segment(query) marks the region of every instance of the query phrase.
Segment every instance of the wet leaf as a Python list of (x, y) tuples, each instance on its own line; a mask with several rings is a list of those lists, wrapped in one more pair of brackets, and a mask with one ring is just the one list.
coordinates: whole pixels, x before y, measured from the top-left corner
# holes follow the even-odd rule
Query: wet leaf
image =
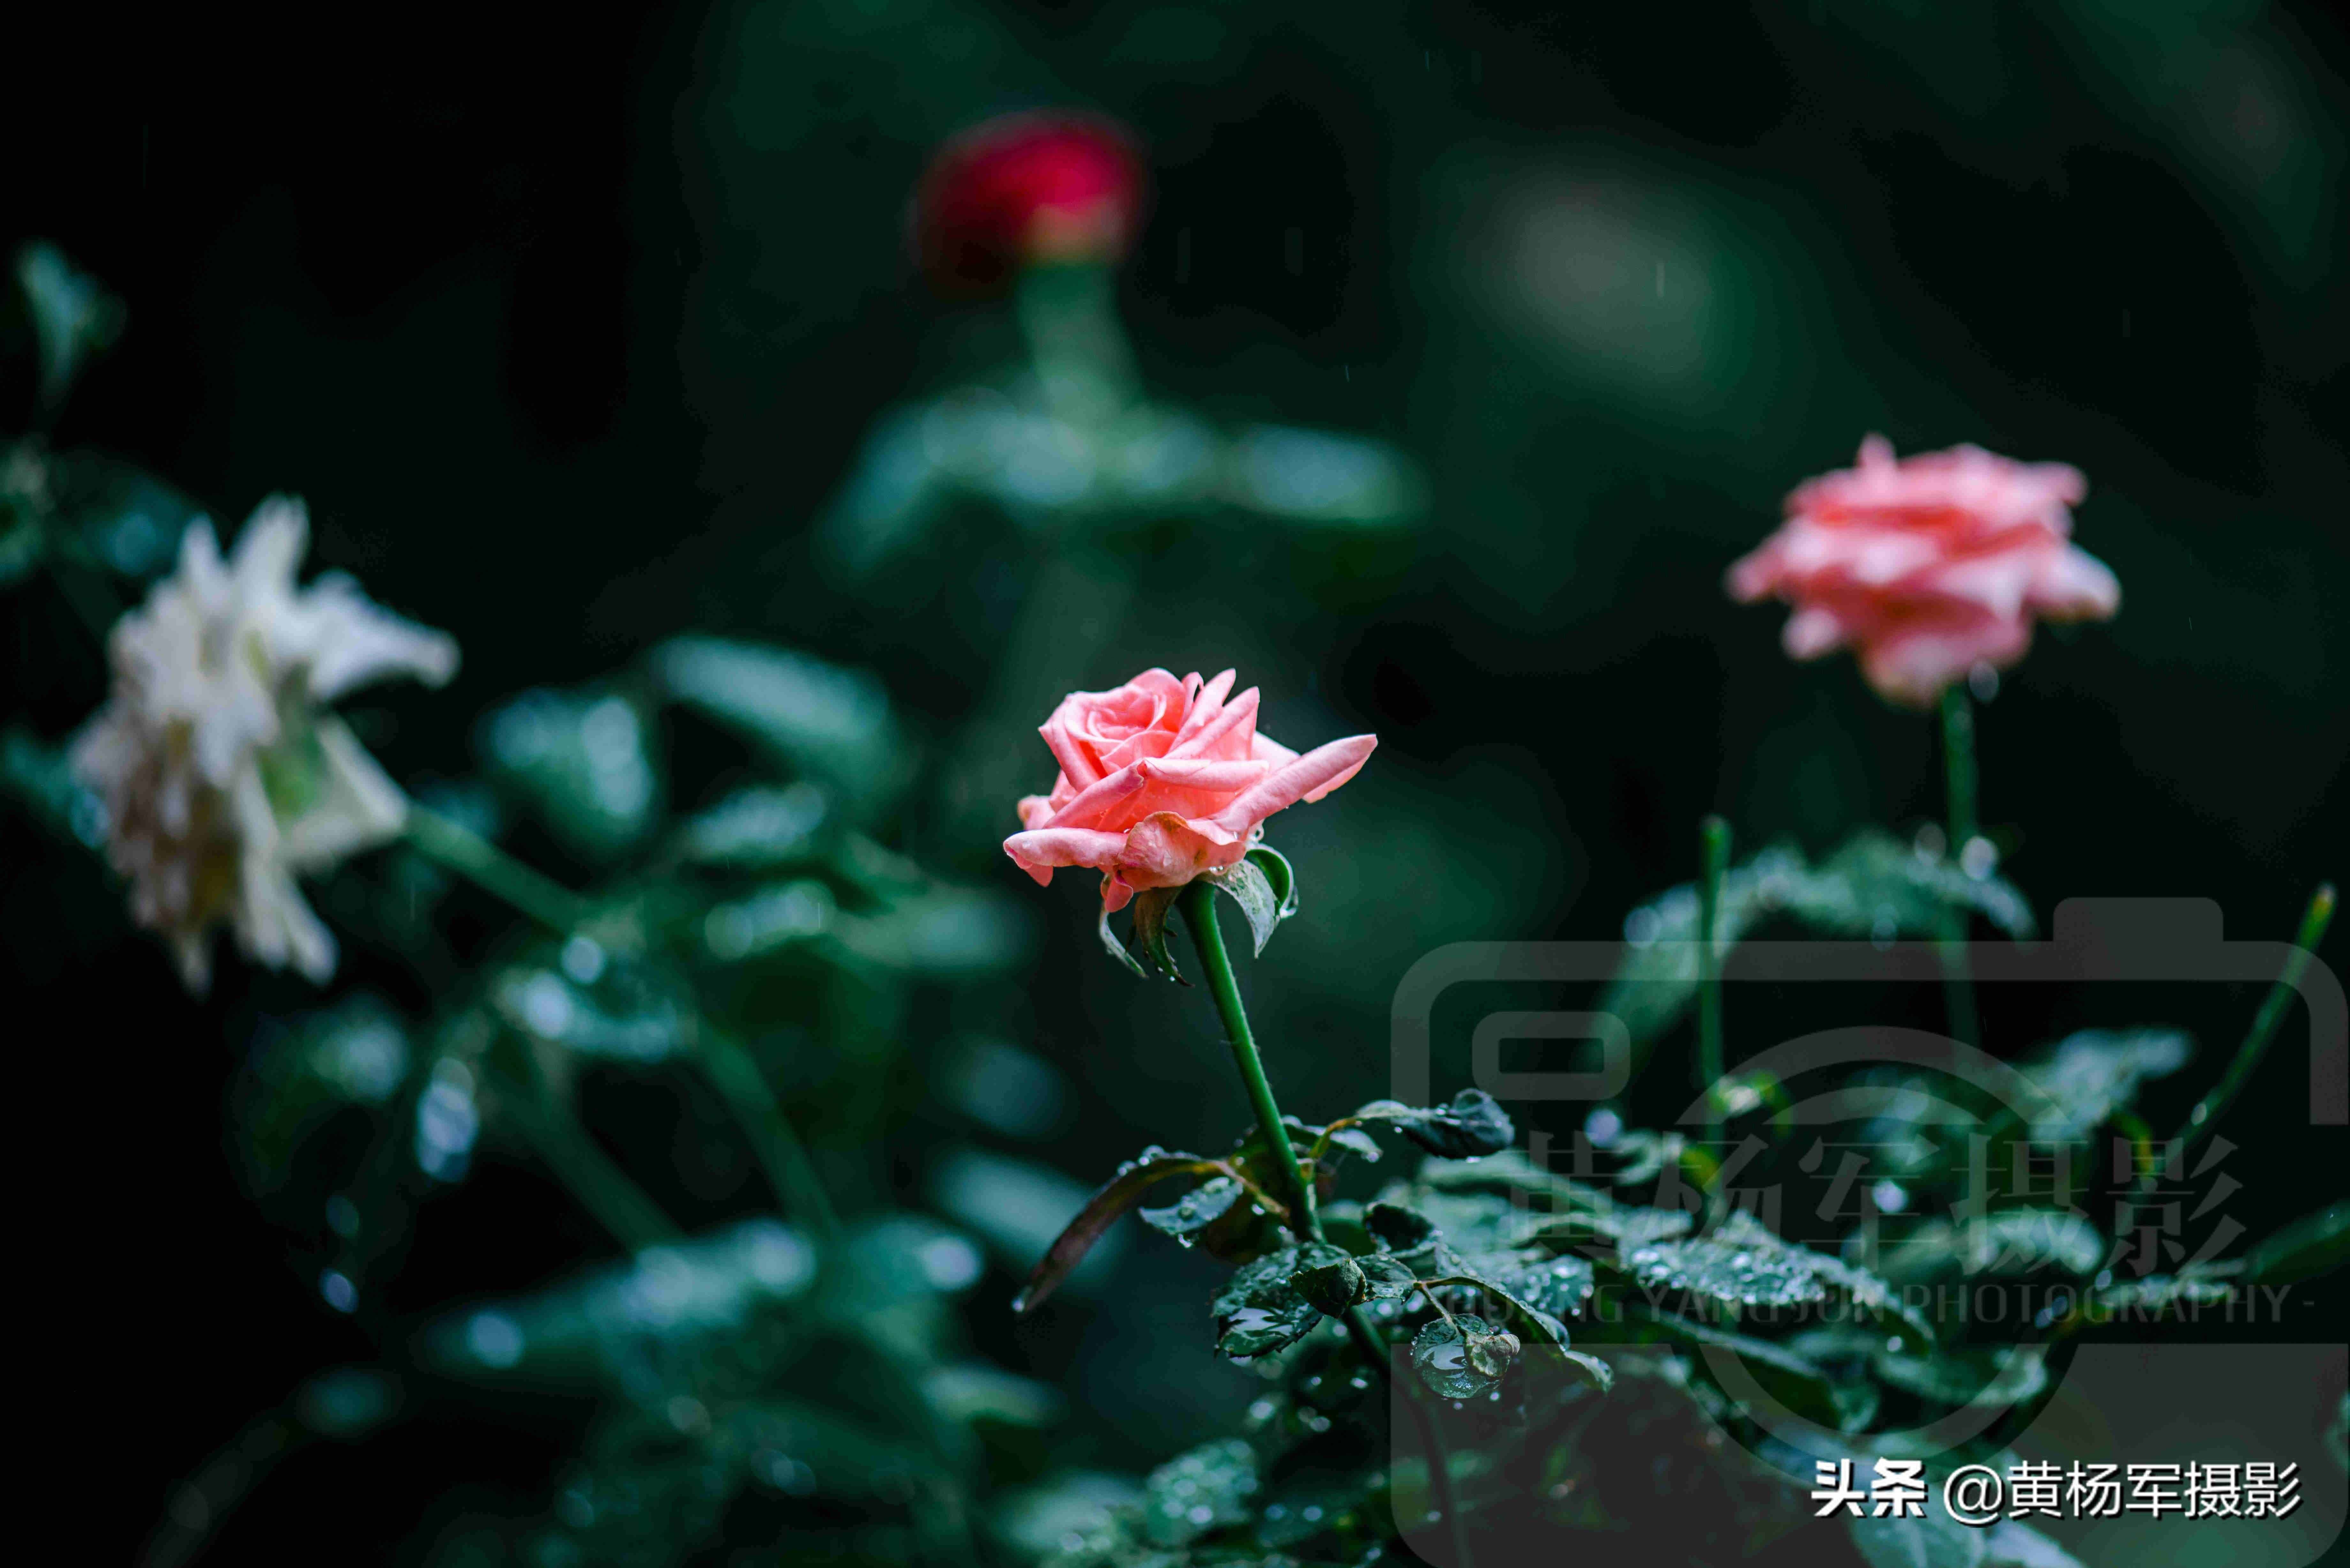
[(1142, 1209), (1139, 1212), (1144, 1222), (1188, 1245), (1197, 1239), (1197, 1234), (1223, 1217), (1243, 1196), (1244, 1190), (1240, 1182), (1232, 1177), (1217, 1176), (1183, 1195), (1173, 1206), (1160, 1209)]
[(1924, 1517), (1846, 1517), (1846, 1525), (1856, 1549), (1871, 1568), (1980, 1568), (1985, 1560), (1986, 1545), (1983, 1532), (1960, 1523), (1929, 1505)]
[(1366, 1207), (1363, 1223), (1381, 1250), (1403, 1254), (1438, 1239), (1439, 1232), (1433, 1221), (1419, 1211), (1399, 1204), (1379, 1201)]
[(1462, 1089), (1449, 1105), (1436, 1107), (1411, 1107), (1391, 1100), (1374, 1101), (1353, 1112), (1353, 1120), (1392, 1123), (1406, 1137), (1430, 1154), (1447, 1159), (1474, 1159), (1496, 1154), (1511, 1147), (1515, 1133), (1511, 1119), (1491, 1095), (1474, 1087)]
[(1180, 888), (1150, 888), (1137, 894), (1129, 905), (1133, 925), (1133, 953), (1141, 961), (1138, 972), (1153, 974), (1189, 987), (1167, 944), (1168, 922)]
[(2177, 1071), (2191, 1055), (2191, 1042), (2177, 1031), (2143, 1029), (2126, 1031), (2086, 1030), (2076, 1033), (2016, 1065), (2047, 1098), (2030, 1118), (2030, 1135), (2034, 1140), (2074, 1142), (2085, 1139), (2115, 1113), (2131, 1106), (2144, 1083)]
[(1210, 1442), (1181, 1455), (1151, 1473), (1145, 1484), (1142, 1527), (1150, 1542), (1163, 1548), (1181, 1547), (1211, 1532), (1246, 1522), (1260, 1484), (1255, 1454), (1247, 1442), (1237, 1438)]
[[(1715, 922), (1717, 950), (1725, 952), (1765, 919), (1778, 916), (1838, 937), (1882, 939), (1933, 934), (1948, 909), (1971, 910), (2014, 938), (2029, 937), (2036, 928), (2029, 905), (2013, 887), (1995, 876), (1973, 878), (1948, 861), (1924, 856), (1878, 829), (1864, 829), (1815, 867), (1792, 847), (1775, 845), (1724, 875)], [(1699, 902), (1694, 883), (1678, 886), (1632, 911), (1625, 922), (1627, 949), (1599, 1006), (1623, 1022), (1635, 1040), (1648, 1040), (1674, 1023), (1692, 1002), (1698, 980)]]
[(1299, 894), (1294, 868), (1282, 854), (1267, 846), (1260, 845), (1247, 851), (1244, 859), (1257, 867), (1265, 877), (1274, 898), (1276, 919), (1285, 919), (1295, 915), (1299, 908)]
[(1322, 1320), (1322, 1314), (1290, 1282), (1299, 1262), (1298, 1249), (1287, 1248), (1242, 1266), (1211, 1302), (1211, 1309), (1219, 1327), (1217, 1351), (1230, 1357), (1243, 1358), (1279, 1349), (1304, 1336)]
[(1412, 1364), (1425, 1385), (1440, 1397), (1463, 1401), (1492, 1391), (1520, 1349), (1516, 1338), (1477, 1316), (1457, 1314), (1449, 1319), (1440, 1317), (1424, 1325), (1414, 1338), (1410, 1353)]
[(2120, 1282), (2095, 1293), (2095, 1301), (2106, 1309), (2157, 1314), (2178, 1307), (2221, 1303), (2229, 1299), (2236, 1288), (2236, 1270), (2221, 1273), (2207, 1272), (2198, 1265), (2190, 1265), (2178, 1275), (2156, 1274), (2134, 1281)]
[(1918, 1356), (1893, 1351), (1880, 1344), (1871, 1360), (1875, 1374), (1883, 1383), (1923, 1398), (1954, 1406), (2004, 1407), (2028, 1400), (2047, 1386), (2043, 1347), (2019, 1346)]
[(1115, 1221), (1139, 1202), (1144, 1194), (1159, 1182), (1179, 1176), (1232, 1175), (1223, 1162), (1153, 1147), (1125, 1166), (1091, 1196), (1039, 1261), (1013, 1305), (1015, 1314), (1035, 1311), (1061, 1284)]
[(2084, 1279), (2095, 1272), (2105, 1258), (2106, 1240), (2085, 1217), (2061, 1210), (2020, 1208), (1997, 1210), (1955, 1221), (1939, 1218), (1923, 1222), (1899, 1237), (1881, 1242), (1877, 1272), (1898, 1285), (1956, 1274), (2015, 1275), (2051, 1267)]
[(1742, 1210), (1733, 1210), (1721, 1226), (1710, 1235), (1690, 1239), (1656, 1241), (1621, 1246), (1620, 1263), (1645, 1287), (1680, 1290), (1742, 1305), (1788, 1305), (1824, 1299), (1826, 1293), (1804, 1251), (1786, 1244)]
[(1371, 1287), (1364, 1270), (1355, 1258), (1341, 1248), (1327, 1242), (1309, 1242), (1301, 1247), (1290, 1282), (1298, 1293), (1326, 1315), (1341, 1317), (1349, 1308), (1369, 1298)]
[(1632, 1318), (1642, 1338), (1676, 1344), (1698, 1350), (1712, 1350), (1734, 1354), (1765, 1392), (1801, 1417), (1833, 1429), (1846, 1428), (1856, 1414), (1822, 1366), (1781, 1343), (1744, 1335), (1673, 1314), (1651, 1312), (1636, 1304)]
[(1201, 879), (1219, 893), (1232, 899), (1242, 910), (1252, 934), (1253, 952), (1260, 957), (1286, 912), (1281, 894), (1277, 892), (1266, 872), (1254, 861), (1245, 857), (1224, 869), (1202, 874)]

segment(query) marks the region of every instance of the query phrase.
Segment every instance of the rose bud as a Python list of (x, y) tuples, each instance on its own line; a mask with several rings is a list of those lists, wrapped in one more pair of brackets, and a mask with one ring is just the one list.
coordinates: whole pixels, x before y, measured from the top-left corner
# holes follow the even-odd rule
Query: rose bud
[(1209, 681), (1153, 668), (1111, 691), (1071, 693), (1040, 730), (1062, 769), (1048, 795), (1023, 798), (1017, 808), (1025, 830), (1007, 837), (1003, 847), (1038, 884), (1048, 884), (1056, 867), (1085, 867), (1101, 871), (1105, 912), (1116, 912), (1144, 888), (1181, 887), (1205, 873), (1231, 867), (1263, 837), (1264, 818), (1300, 801), (1317, 802), (1355, 775), (1378, 743), (1370, 734), (1335, 741), (1302, 756), (1255, 731), (1258, 689), (1227, 699), (1236, 675), (1228, 670)]
[(1925, 707), (1979, 664), (2009, 667), (2027, 651), (2035, 619), (2105, 619), (2119, 607), (2119, 585), (2107, 566), (2071, 544), (2071, 508), (2086, 492), (2083, 475), (2065, 464), (2017, 462), (1969, 445), (1897, 461), (1889, 442), (1874, 434), (1864, 441), (1856, 468), (1830, 472), (1800, 484), (1785, 501), (1786, 522), (1762, 545), (1730, 568), (1728, 591), (1742, 603), (1773, 596), (1795, 607), (1783, 635), (1787, 652), (1802, 659), (1849, 646), (1871, 686), (1890, 701)]
[(1145, 181), (1143, 161), (1131, 134), (1109, 119), (1065, 110), (1004, 115), (960, 132), (941, 148), (917, 186), (913, 206), (913, 240), (920, 262), (938, 291), (953, 297), (999, 293), (1026, 265), (1067, 262), (1116, 262), (1125, 254), (1138, 228)]

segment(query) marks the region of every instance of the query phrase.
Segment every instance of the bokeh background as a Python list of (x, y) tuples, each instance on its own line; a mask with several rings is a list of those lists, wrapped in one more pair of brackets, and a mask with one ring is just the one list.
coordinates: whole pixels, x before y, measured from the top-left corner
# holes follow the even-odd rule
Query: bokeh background
[[(1904, 451), (1965, 441), (2089, 473), (2077, 536), (2126, 586), (2118, 621), (2043, 641), (1981, 715), (1985, 817), (2043, 909), (2074, 893), (2217, 898), (2236, 935), (2281, 936), (2316, 877), (2342, 872), (2350, 541), (2350, 291), (2344, 288), (2350, 36), (2320, 6), (1813, 4), (1713, 9), (1406, 5), (1290, 13), (1227, 4), (751, 0), (637, 16), (426, 7), (359, 26), (289, 12), (12, 22), (4, 240), (49, 236), (129, 302), (130, 331), (75, 396), (57, 438), (121, 451), (234, 519), (279, 489), (310, 499), (317, 564), (359, 571), (380, 599), (461, 638), (467, 664), (450, 694), (387, 701), (369, 736), (410, 778), (465, 769), (480, 708), (519, 687), (590, 678), (683, 628), (769, 637), (879, 673), (936, 763), (982, 709), (1044, 556), (1015, 524), (978, 514), (921, 549), (885, 592), (842, 582), (814, 527), (877, 417), (1015, 352), (1003, 308), (935, 303), (906, 257), (906, 196), (938, 139), (990, 112), (1072, 103), (1124, 119), (1149, 147), (1153, 202), (1117, 298), (1148, 384), (1223, 420), (1274, 419), (1376, 436), (1417, 460), (1430, 504), (1408, 529), (1287, 531), (1211, 517), (1120, 539), (1052, 691), (1236, 663), (1291, 745), (1375, 730), (1377, 763), (1326, 806), (1276, 824), (1307, 901), (1251, 979), (1279, 1080), (1325, 1115), (1383, 1089), (1388, 995), (1419, 953), (1460, 937), (1614, 936), (1628, 906), (1691, 873), (1700, 814), (1821, 849), (1868, 819), (1906, 830), (1939, 810), (1929, 726), (1869, 698), (1846, 660), (1796, 668), (1777, 653), (1778, 612), (1729, 606), (1721, 569), (1770, 527), (1785, 488), (1881, 430)], [(57, 1376), (42, 1420), (114, 1501), (86, 1526), (93, 1560), (132, 1552), (178, 1479), (315, 1366), (369, 1354), (239, 1189), (222, 1121), (241, 1035), (292, 995), (234, 981), (192, 1005), (100, 880), (36, 876), (13, 823), (4, 931), (21, 1117), (42, 1125), (17, 1154), (28, 1352)], [(975, 1033), (942, 1018), (908, 1058), (992, 1086), (906, 1083), (887, 1152), (902, 1197), (954, 1212), (1006, 1158), (1058, 1171), (1073, 1195), (1143, 1143), (1219, 1144), (1245, 1116), (1200, 997), (1136, 985), (1092, 949), (1089, 890), (1035, 894), (1035, 959)], [(1074, 1397), (1057, 1437), (1104, 1468), (1139, 1469), (1227, 1422), (1249, 1379), (1210, 1356), (1195, 1298), (1211, 1266), (1167, 1248), (1128, 1246), (1102, 1283), (1014, 1329), (1015, 1227), (970, 1310), (976, 1342)], [(228, 1523), (210, 1561), (288, 1561), (322, 1530), (404, 1562), (463, 1507), (532, 1507), (583, 1417), (556, 1399), (503, 1412), (428, 1411), (365, 1444), (308, 1452)], [(525, 1284), (610, 1247), (517, 1167), (421, 1224), (394, 1312)], [(1029, 889), (992, 846), (1003, 824), (943, 808), (904, 826), (925, 857), (1018, 897)], [(94, 699), (95, 667), (13, 687), (35, 721), (59, 731)], [(2314, 1144), (2249, 1152), (2247, 1183), (2300, 1180)], [(18, 673), (63, 630), (16, 613)]]

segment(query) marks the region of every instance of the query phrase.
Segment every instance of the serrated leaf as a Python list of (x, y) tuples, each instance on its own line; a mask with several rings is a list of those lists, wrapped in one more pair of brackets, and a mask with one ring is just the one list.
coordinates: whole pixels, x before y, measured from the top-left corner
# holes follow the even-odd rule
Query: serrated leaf
[(1245, 1358), (1280, 1349), (1310, 1333), (1324, 1315), (1291, 1282), (1299, 1260), (1299, 1250), (1292, 1246), (1256, 1260), (1240, 1268), (1210, 1304), (1218, 1326), (1217, 1352), (1233, 1358)]
[(1283, 902), (1264, 871), (1253, 860), (1244, 858), (1222, 870), (1203, 873), (1201, 878), (1219, 893), (1232, 899), (1242, 910), (1252, 933), (1253, 952), (1260, 957), (1284, 916)]
[(1291, 1278), (1292, 1288), (1327, 1316), (1337, 1317), (1371, 1295), (1368, 1279), (1357, 1260), (1344, 1249), (1326, 1241), (1309, 1241), (1301, 1245)]
[(1260, 1483), (1255, 1453), (1243, 1438), (1225, 1438), (1204, 1444), (1159, 1467), (1146, 1481), (1142, 1514), (1144, 1532), (1152, 1544), (1164, 1548), (1180, 1547), (1213, 1531), (1246, 1522)]
[(1419, 1287), (1418, 1276), (1405, 1261), (1393, 1253), (1374, 1253), (1356, 1258), (1356, 1263), (1366, 1278), (1370, 1299), (1380, 1300), (1397, 1299), (1410, 1293)]
[(1114, 1222), (1139, 1202), (1144, 1193), (1159, 1182), (1179, 1176), (1234, 1175), (1222, 1161), (1153, 1147), (1122, 1167), (1088, 1199), (1076, 1216), (1063, 1230), (1036, 1265), (1012, 1306), (1015, 1314), (1035, 1311), (1060, 1285)]
[(2131, 1106), (2143, 1084), (2178, 1070), (2191, 1055), (2191, 1043), (2184, 1033), (2170, 1030), (2144, 1029), (2125, 1031), (2081, 1030), (2015, 1065), (2046, 1097), (2030, 1119), (2030, 1135), (2035, 1141), (2074, 1142), (2084, 1140), (2114, 1114)]
[(2290, 1283), (2319, 1277), (2340, 1266), (2350, 1252), (2350, 1201), (2337, 1202), (2286, 1226), (2255, 1246), (2247, 1257), (2246, 1272), (2251, 1279), (2266, 1283)]

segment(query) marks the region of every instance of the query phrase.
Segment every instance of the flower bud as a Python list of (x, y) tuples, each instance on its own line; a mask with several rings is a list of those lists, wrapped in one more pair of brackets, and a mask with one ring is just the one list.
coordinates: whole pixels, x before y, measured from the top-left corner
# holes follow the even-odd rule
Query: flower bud
[(1022, 268), (1032, 264), (1078, 261), (1114, 263), (1127, 253), (1138, 226), (1146, 179), (1141, 156), (1129, 132), (1106, 118), (1064, 111), (1005, 115), (964, 130), (943, 144), (920, 180), (914, 196), (913, 237), (919, 259), (935, 288), (951, 297), (999, 293)]

